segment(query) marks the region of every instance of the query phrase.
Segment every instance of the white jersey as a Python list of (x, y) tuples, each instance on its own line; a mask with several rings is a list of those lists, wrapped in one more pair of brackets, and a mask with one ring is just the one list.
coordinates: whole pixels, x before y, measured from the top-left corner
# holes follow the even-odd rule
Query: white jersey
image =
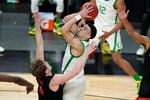
[[(84, 100), (85, 88), (85, 80), (83, 74), (84, 76), (84, 70), (82, 69), (79, 74), (67, 82), (65, 84), (63, 91), (63, 100)], [(62, 73), (66, 73), (73, 69), (73, 67), (77, 67), (75, 65), (80, 59), (83, 55), (83, 54), (80, 56), (76, 57), (71, 54), (71, 47), (69, 45), (68, 43), (63, 60), (62, 71)], [(86, 47), (88, 43), (89, 42), (83, 41), (82, 42), (83, 44), (85, 49), (84, 50), (85, 52)]]
[(116, 2), (116, 0), (96, 0), (96, 4), (98, 8), (99, 12), (97, 17), (96, 18), (94, 22), (96, 27), (98, 28), (102, 28), (102, 29), (106, 27), (114, 27), (114, 26), (116, 23), (118, 18), (117, 13), (118, 12), (114, 9), (114, 5)]
[[(83, 54), (82, 55), (77, 57), (72, 55), (71, 52), (71, 48), (68, 43), (66, 50), (65, 49), (65, 54), (63, 60), (62, 69), (62, 73), (66, 73), (73, 69), (74, 66), (75, 68), (75, 64), (79, 61)], [(73, 78), (73, 79), (79, 77), (79, 76), (83, 76), (84, 73), (83, 68), (78, 75)], [(88, 43), (84, 41), (82, 41), (82, 42), (84, 46), (85, 49)]]

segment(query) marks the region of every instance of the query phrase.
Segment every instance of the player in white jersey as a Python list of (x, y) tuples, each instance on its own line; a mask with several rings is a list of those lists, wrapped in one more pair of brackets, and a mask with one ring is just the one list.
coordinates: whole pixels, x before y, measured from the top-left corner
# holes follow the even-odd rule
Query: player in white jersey
[[(90, 8), (86, 8), (86, 7), (78, 13), (76, 13), (69, 15), (65, 17), (64, 18), (65, 23), (61, 30), (62, 30), (63, 36), (68, 44), (67, 45), (67, 49), (66, 47), (64, 58), (63, 57), (62, 73), (66, 73), (75, 67), (75, 63), (78, 62), (85, 52), (86, 48), (88, 44), (88, 40), (91, 38), (94, 38), (96, 34), (96, 29), (93, 24), (84, 24), (85, 22), (84, 18), (89, 18), (89, 16), (87, 14), (93, 10)], [(85, 91), (85, 85), (84, 74), (84, 70), (82, 69), (79, 74), (72, 79), (66, 83), (65, 84), (63, 95), (63, 100), (83, 100)], [(85, 66), (85, 64), (82, 65)]]
[[(108, 41), (109, 47), (111, 51), (112, 58), (116, 64), (124, 70), (127, 74), (131, 76), (135, 79), (138, 84), (140, 80), (141, 80), (137, 73), (134, 70), (130, 64), (124, 59), (123, 59), (121, 54), (120, 51), (122, 48), (122, 44), (120, 34), (120, 29), (123, 26), (121, 21), (119, 21), (117, 13), (117, 10), (121, 9), (121, 7), (125, 5), (124, 1), (122, 0), (91, 0), (91, 2), (94, 2), (97, 6), (99, 10), (99, 14), (98, 15), (94, 21), (95, 25), (97, 29), (97, 33), (96, 38), (103, 39), (106, 39), (107, 43)], [(102, 37), (104, 37), (105, 34), (105, 37), (106, 38), (102, 38)]]

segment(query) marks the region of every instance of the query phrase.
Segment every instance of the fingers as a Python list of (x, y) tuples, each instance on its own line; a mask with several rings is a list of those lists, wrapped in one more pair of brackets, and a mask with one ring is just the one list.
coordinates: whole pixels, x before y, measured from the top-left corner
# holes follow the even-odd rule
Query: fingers
[(82, 17), (87, 18), (92, 18), (92, 17), (88, 15), (88, 14), (94, 10), (92, 6), (90, 7), (85, 5), (81, 11), (80, 12), (82, 16)]
[(35, 90), (34, 89), (34, 85), (32, 83), (31, 86), (27, 86), (26, 89), (28, 95), (31, 91)]
[(31, 88), (27, 88), (27, 94), (28, 94), (32, 91), (34, 90)]

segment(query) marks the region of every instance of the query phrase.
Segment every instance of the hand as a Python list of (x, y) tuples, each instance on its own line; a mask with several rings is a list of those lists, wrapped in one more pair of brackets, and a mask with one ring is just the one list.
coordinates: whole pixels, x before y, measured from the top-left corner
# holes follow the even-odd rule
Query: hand
[(79, 13), (82, 17), (83, 18), (88, 19), (89, 18), (93, 18), (87, 14), (89, 14), (89, 13), (93, 11), (93, 7), (84, 6), (83, 8)]
[(86, 50), (86, 53), (89, 55), (96, 50), (97, 46), (94, 45), (96, 45), (95, 42), (96, 41), (92, 41), (88, 46)]
[(91, 44), (95, 45), (96, 48), (99, 44), (100, 43), (100, 39), (96, 38), (92, 39), (90, 39), (89, 42), (89, 44)]
[(26, 85), (26, 91), (28, 95), (32, 90), (33, 92), (34, 86), (31, 82), (27, 87)]
[(127, 18), (129, 11), (129, 9), (126, 13), (126, 6), (123, 6), (117, 11), (120, 19), (122, 20), (127, 19)]

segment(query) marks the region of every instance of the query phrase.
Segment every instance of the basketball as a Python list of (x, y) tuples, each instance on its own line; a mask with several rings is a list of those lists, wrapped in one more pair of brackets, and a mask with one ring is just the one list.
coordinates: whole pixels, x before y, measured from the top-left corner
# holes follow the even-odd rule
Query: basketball
[(90, 8), (88, 7), (93, 7), (93, 11), (87, 14), (92, 17), (87, 19), (88, 20), (93, 20), (97, 17), (98, 13), (98, 8), (94, 3), (90, 2), (87, 2), (82, 5), (80, 10), (81, 10), (85, 7)]

